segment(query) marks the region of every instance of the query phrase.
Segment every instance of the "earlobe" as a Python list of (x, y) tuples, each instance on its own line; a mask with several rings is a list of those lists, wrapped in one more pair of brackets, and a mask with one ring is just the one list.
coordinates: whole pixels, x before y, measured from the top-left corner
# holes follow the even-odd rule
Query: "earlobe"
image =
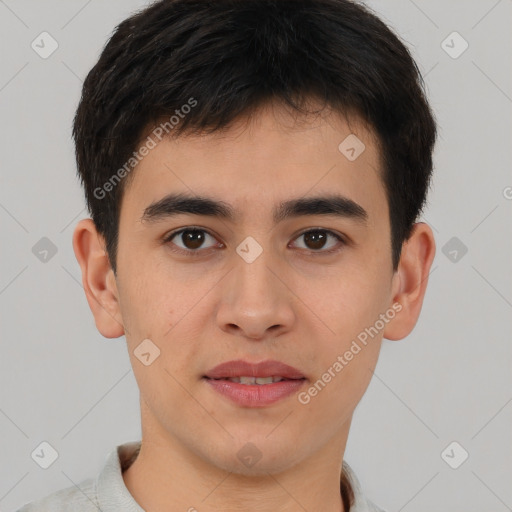
[(89, 306), (94, 316), (97, 329), (104, 336), (108, 338), (118, 338), (125, 333), (119, 303), (116, 283), (107, 253), (104, 247), (104, 240), (98, 233), (92, 219), (84, 219), (77, 224), (73, 237), (73, 248), (82, 273), (82, 283)]
[(435, 254), (435, 240), (431, 229), (425, 222), (415, 223), (411, 236), (403, 245), (399, 266), (393, 278), (393, 297), (391, 306), (400, 304), (400, 310), (384, 329), (383, 337), (390, 340), (396, 340), (403, 339), (412, 331), (418, 320), (426, 291), (430, 270)]

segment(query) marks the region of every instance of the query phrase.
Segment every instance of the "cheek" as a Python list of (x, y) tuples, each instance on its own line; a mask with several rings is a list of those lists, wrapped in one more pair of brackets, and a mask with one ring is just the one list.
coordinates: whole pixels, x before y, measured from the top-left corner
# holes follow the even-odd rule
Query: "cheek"
[(338, 275), (319, 281), (310, 281), (306, 282), (302, 292), (297, 295), (305, 297), (304, 301), (313, 315), (327, 327), (331, 336), (341, 341), (357, 336), (361, 330), (370, 325), (378, 318), (380, 311), (385, 303), (386, 294), (382, 286), (366, 273), (354, 271), (350, 272), (342, 271)]
[[(325, 423), (330, 423), (332, 429), (336, 430), (348, 420), (350, 415), (363, 396), (371, 380), (373, 370), (377, 362), (380, 348), (380, 341), (377, 337), (365, 344), (355, 339), (339, 339), (335, 346), (324, 347), (322, 361), (317, 367), (318, 374), (314, 375), (308, 387), (298, 396), (299, 402), (309, 409), (311, 416), (317, 420), (319, 415), (324, 418)], [(331, 418), (330, 422), (325, 418)], [(314, 428), (314, 420), (311, 427)]]
[[(323, 336), (316, 335), (317, 341), (322, 346), (317, 352), (319, 359), (317, 378), (325, 377), (322, 381), (329, 380), (329, 388), (336, 389), (344, 396), (346, 389), (353, 389), (354, 396), (362, 396), (371, 378), (371, 370), (376, 366), (385, 325), (380, 316), (389, 309), (388, 300), (389, 291), (382, 278), (380, 283), (367, 277), (372, 274), (354, 272), (328, 287), (327, 292), (315, 287), (309, 296), (315, 312), (329, 329), (322, 328)], [(324, 374), (330, 370), (330, 374)]]
[(166, 283), (164, 279), (153, 279), (141, 277), (125, 290), (124, 301), (128, 308), (122, 312), (129, 330), (127, 337), (129, 346), (132, 352), (143, 339), (149, 339), (154, 342), (160, 351), (158, 362), (174, 374), (178, 370), (185, 375), (190, 369), (189, 360), (197, 356), (197, 341), (207, 320), (203, 302), (198, 304), (204, 292), (201, 287), (188, 286), (184, 287), (176, 283)]
[(172, 298), (163, 285), (151, 275), (140, 271), (136, 273), (125, 271), (120, 280), (121, 284), (119, 288), (120, 298), (120, 305), (127, 338), (131, 344), (136, 344), (138, 339), (153, 338), (159, 338), (171, 327), (169, 320), (174, 310)]

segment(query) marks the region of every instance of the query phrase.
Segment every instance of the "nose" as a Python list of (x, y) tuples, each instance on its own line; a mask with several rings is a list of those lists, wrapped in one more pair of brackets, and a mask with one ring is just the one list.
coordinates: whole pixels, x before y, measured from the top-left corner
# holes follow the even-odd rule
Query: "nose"
[(276, 337), (290, 330), (295, 322), (296, 316), (293, 306), (293, 294), (286, 284), (286, 277), (282, 268), (276, 261), (271, 261), (268, 251), (264, 251), (253, 263), (248, 263), (235, 254), (234, 263), (235, 267), (222, 282), (222, 295), (217, 312), (217, 324), (224, 332), (254, 340), (260, 340)]

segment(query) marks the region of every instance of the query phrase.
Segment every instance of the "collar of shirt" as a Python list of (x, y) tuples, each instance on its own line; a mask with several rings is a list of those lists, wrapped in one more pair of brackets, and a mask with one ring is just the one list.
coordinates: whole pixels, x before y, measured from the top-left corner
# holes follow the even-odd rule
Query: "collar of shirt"
[[(138, 442), (132, 442), (119, 445), (111, 451), (102, 470), (98, 476), (96, 484), (99, 506), (103, 512), (118, 512), (122, 510), (126, 512), (145, 512), (135, 500), (128, 490), (124, 482), (122, 475), (122, 471), (128, 467), (135, 457), (140, 447), (140, 441)], [(355, 474), (345, 460), (343, 466), (349, 477), (354, 493), (354, 502), (350, 509), (350, 512), (387, 512), (378, 508), (364, 496), (359, 482)]]

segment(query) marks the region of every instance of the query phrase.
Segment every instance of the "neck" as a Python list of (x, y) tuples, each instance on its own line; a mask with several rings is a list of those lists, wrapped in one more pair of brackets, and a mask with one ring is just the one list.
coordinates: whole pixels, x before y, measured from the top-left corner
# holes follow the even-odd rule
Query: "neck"
[(256, 512), (268, 511), (295, 512), (306, 510), (310, 512), (345, 512), (340, 491), (340, 475), (350, 421), (343, 429), (310, 458), (300, 461), (283, 471), (274, 473), (269, 471), (259, 475), (245, 475), (222, 469), (194, 453), (166, 433), (161, 432), (153, 425), (151, 429), (143, 429), (142, 443), (138, 457), (123, 474), (125, 484), (136, 501), (148, 512), (163, 510), (171, 512), (211, 512), (221, 510), (227, 512), (241, 511)]

